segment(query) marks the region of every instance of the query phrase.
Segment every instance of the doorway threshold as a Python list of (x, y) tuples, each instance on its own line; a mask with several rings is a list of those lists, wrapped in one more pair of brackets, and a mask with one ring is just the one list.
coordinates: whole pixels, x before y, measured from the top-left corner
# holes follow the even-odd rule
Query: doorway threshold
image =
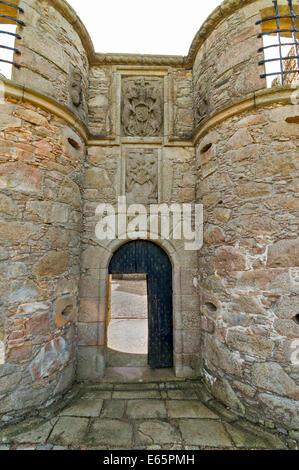
[(171, 381), (181, 381), (186, 379), (175, 377), (174, 370), (171, 368), (153, 369), (149, 367), (106, 367), (104, 378), (100, 382), (137, 382), (135, 381), (143, 382), (162, 381), (160, 382)]

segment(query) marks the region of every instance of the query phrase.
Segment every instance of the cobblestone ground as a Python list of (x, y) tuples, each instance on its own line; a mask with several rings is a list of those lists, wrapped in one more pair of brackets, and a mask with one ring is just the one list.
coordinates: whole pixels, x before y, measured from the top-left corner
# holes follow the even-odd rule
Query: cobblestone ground
[(233, 449), (287, 449), (287, 444), (282, 436), (272, 433), (241, 419), (226, 409), (203, 390), (199, 382), (190, 381), (173, 381), (158, 383), (128, 383), (124, 384), (108, 383), (91, 386), (80, 386), (76, 397), (63, 409), (50, 419), (38, 423), (37, 418), (32, 419), (5, 429), (0, 432), (0, 450), (50, 450), (77, 449), (118, 450), (127, 449), (168, 450)]

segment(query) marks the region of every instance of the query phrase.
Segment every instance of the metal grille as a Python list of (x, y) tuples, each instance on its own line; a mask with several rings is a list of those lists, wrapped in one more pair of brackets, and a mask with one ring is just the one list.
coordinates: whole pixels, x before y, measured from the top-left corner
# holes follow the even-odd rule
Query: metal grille
[[(258, 53), (262, 52), (266, 49), (274, 48), (278, 49), (279, 55), (275, 58), (261, 60), (259, 63), (260, 67), (269, 62), (279, 62), (279, 71), (272, 73), (265, 73), (259, 76), (263, 78), (270, 76), (280, 76), (282, 85), (284, 84), (286, 74), (299, 74), (299, 44), (297, 38), (297, 34), (299, 30), (296, 26), (296, 20), (299, 16), (295, 14), (292, 0), (287, 0), (289, 8), (289, 14), (279, 14), (279, 9), (277, 0), (273, 1), (275, 13), (275, 15), (263, 19), (256, 22), (257, 25), (269, 21), (275, 21), (276, 25), (276, 28), (270, 31), (260, 33), (257, 38), (262, 38), (263, 36), (277, 34), (277, 44), (261, 47), (258, 51)], [(282, 50), (283, 46), (294, 46), (294, 55), (290, 55), (286, 57), (283, 56), (283, 52)], [(285, 63), (284, 61), (289, 61), (294, 59), (296, 64), (296, 69), (292, 70), (286, 70)], [(281, 19), (289, 19), (291, 28), (281, 28)], [(283, 34), (285, 33), (292, 36), (293, 42), (283, 43)]]
[[(1, 18), (3, 18), (7, 20), (10, 20), (10, 22), (15, 23), (21, 26), (25, 26), (24, 22), (12, 16), (5, 15), (0, 13), (0, 22), (1, 24)], [(5, 5), (12, 8), (17, 10), (17, 12), (24, 13), (24, 10), (18, 6), (12, 3), (4, 1), (0, 1), (0, 11), (1, 13), (1, 5)], [(12, 50), (12, 51), (18, 55), (22, 54), (21, 53), (17, 48), (4, 45), (0, 44), (0, 49)], [(19, 34), (6, 31), (2, 30), (0, 30), (0, 35), (9, 35), (14, 37), (17, 39), (21, 39), (21, 36)], [(7, 63), (12, 65), (20, 69), (20, 65), (18, 63), (11, 61), (5, 60), (0, 57), (0, 62)]]

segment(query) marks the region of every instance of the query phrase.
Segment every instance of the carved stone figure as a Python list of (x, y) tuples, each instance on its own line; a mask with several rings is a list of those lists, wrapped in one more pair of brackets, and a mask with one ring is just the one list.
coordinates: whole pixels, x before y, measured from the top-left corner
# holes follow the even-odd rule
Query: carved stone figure
[(157, 151), (149, 150), (132, 150), (128, 152), (127, 157), (126, 185), (127, 201), (130, 203), (138, 203), (143, 204), (152, 203), (156, 203), (158, 199), (158, 158)]
[(71, 68), (70, 77), (70, 92), (72, 103), (75, 107), (79, 107), (82, 101), (82, 79), (80, 71), (78, 67), (73, 67)]
[(208, 114), (209, 110), (208, 93), (208, 88), (207, 84), (203, 83), (201, 83), (196, 93), (195, 92), (194, 103), (195, 123), (197, 124), (203, 120)]
[(124, 79), (123, 84), (122, 121), (124, 135), (129, 136), (157, 136), (161, 135), (163, 119), (162, 81), (158, 79), (148, 79), (144, 78), (138, 79)]

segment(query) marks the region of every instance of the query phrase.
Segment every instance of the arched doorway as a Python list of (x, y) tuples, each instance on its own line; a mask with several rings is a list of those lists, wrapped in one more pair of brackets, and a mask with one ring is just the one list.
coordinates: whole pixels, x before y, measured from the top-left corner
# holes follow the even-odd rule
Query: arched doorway
[(136, 240), (125, 244), (116, 251), (111, 260), (109, 266), (109, 274), (113, 275), (130, 274), (145, 274), (147, 279), (148, 301), (148, 363), (150, 367), (155, 368), (173, 367), (173, 313), (172, 290), (172, 266), (168, 257), (164, 250), (152, 242), (140, 240)]

